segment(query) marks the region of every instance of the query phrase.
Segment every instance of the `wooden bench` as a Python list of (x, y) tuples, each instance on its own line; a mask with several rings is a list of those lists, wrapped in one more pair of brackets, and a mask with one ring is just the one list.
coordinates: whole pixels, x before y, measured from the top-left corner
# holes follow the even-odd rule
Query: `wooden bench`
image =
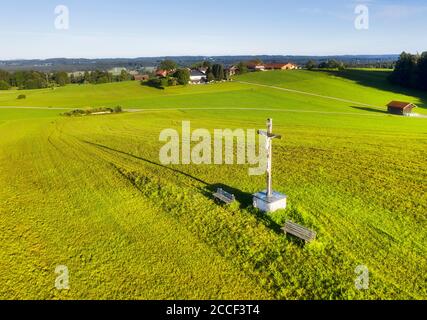
[(285, 226), (281, 229), (283, 230), (285, 234), (290, 234), (308, 242), (315, 240), (317, 234), (313, 231), (306, 228), (290, 221), (286, 221)]
[(213, 195), (216, 199), (226, 204), (230, 204), (235, 201), (235, 196), (225, 191), (221, 188), (218, 188), (216, 192)]

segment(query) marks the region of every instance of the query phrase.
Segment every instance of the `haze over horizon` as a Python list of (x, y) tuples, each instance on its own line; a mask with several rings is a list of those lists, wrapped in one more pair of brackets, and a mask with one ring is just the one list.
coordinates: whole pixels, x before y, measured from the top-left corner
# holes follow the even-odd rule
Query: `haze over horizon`
[(289, 54), (283, 55), (279, 54), (275, 55), (265, 54), (257, 54), (251, 55), (249, 54), (233, 55), (187, 55), (155, 56), (119, 57), (121, 56), (113, 57), (96, 57), (92, 58), (82, 57), (65, 57), (33, 58), (11, 59), (0, 59), (0, 61), (6, 62), (9, 61), (26, 61), (39, 60), (39, 61), (67, 59), (68, 60), (80, 60), (78, 59), (87, 60), (118, 60), (122, 59), (126, 60), (139, 59), (170, 58), (179, 57), (203, 57), (207, 58), (226, 57), (251, 57), (269, 56), (274, 57), (274, 56), (293, 57), (305, 57), (303, 56), (312, 57), (336, 57), (369, 56), (393, 56), (401, 54), (399, 53), (391, 53), (389, 54), (371, 54), (353, 54), (331, 55), (297, 55)]
[[(164, 0), (161, 5), (147, 1), (126, 0), (110, 3), (94, 0), (89, 3), (76, 0), (69, 0), (62, 2), (47, 0), (42, 3), (23, 0), (19, 9), (11, 3), (4, 3), (0, 12), (0, 39), (3, 45), (0, 51), (0, 60), (64, 58), (83, 58), (90, 59), (177, 56), (293, 55), (297, 56), (360, 55), (392, 55), (406, 51), (414, 53), (427, 50), (427, 36), (416, 30), (425, 30), (427, 25), (424, 18), (427, 11), (427, 4), (421, 0), (398, 1), (394, 0), (348, 0), (344, 1), (334, 0), (317, 1), (309, 0), (294, 1), (272, 0), (263, 1), (255, 0), (248, 3), (242, 0), (229, 1), (223, 0), (208, 3), (191, 0), (180, 1)], [(55, 20), (58, 15), (53, 11), (60, 3), (69, 9), (69, 29), (59, 30), (55, 28)], [(355, 10), (358, 5), (365, 5), (369, 10), (369, 28), (358, 30), (355, 26), (356, 15)]]

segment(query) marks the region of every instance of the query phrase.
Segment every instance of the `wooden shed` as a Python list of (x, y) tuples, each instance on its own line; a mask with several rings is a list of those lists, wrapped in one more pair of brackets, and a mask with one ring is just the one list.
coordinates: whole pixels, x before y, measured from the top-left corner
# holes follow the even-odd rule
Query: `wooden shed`
[(389, 113), (398, 115), (409, 116), (412, 114), (412, 110), (416, 107), (414, 104), (406, 102), (396, 101), (392, 101), (387, 105)]

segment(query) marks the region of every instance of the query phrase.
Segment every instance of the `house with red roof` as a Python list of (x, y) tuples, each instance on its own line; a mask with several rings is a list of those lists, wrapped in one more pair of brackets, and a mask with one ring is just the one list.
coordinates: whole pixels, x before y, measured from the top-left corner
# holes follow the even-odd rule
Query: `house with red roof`
[(413, 104), (408, 102), (395, 101), (392, 101), (387, 105), (389, 113), (398, 115), (409, 116), (412, 114), (412, 110), (417, 106)]
[(161, 77), (167, 77), (167, 76), (169, 73), (169, 71), (165, 70), (158, 69), (156, 72), (156, 76)]
[(270, 70), (292, 70), (297, 69), (297, 65), (287, 62), (289, 63), (277, 63), (265, 64), (265, 69)]

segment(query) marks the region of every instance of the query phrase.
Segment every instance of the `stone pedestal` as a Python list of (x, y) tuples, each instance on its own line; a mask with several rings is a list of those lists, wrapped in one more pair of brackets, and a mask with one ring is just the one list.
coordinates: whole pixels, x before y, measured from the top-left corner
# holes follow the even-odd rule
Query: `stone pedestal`
[(266, 191), (259, 192), (253, 195), (253, 206), (266, 213), (274, 212), (281, 209), (286, 209), (287, 203), (287, 196), (283, 194), (277, 192), (273, 192), (271, 197), (267, 197), (267, 191), (265, 190)]

